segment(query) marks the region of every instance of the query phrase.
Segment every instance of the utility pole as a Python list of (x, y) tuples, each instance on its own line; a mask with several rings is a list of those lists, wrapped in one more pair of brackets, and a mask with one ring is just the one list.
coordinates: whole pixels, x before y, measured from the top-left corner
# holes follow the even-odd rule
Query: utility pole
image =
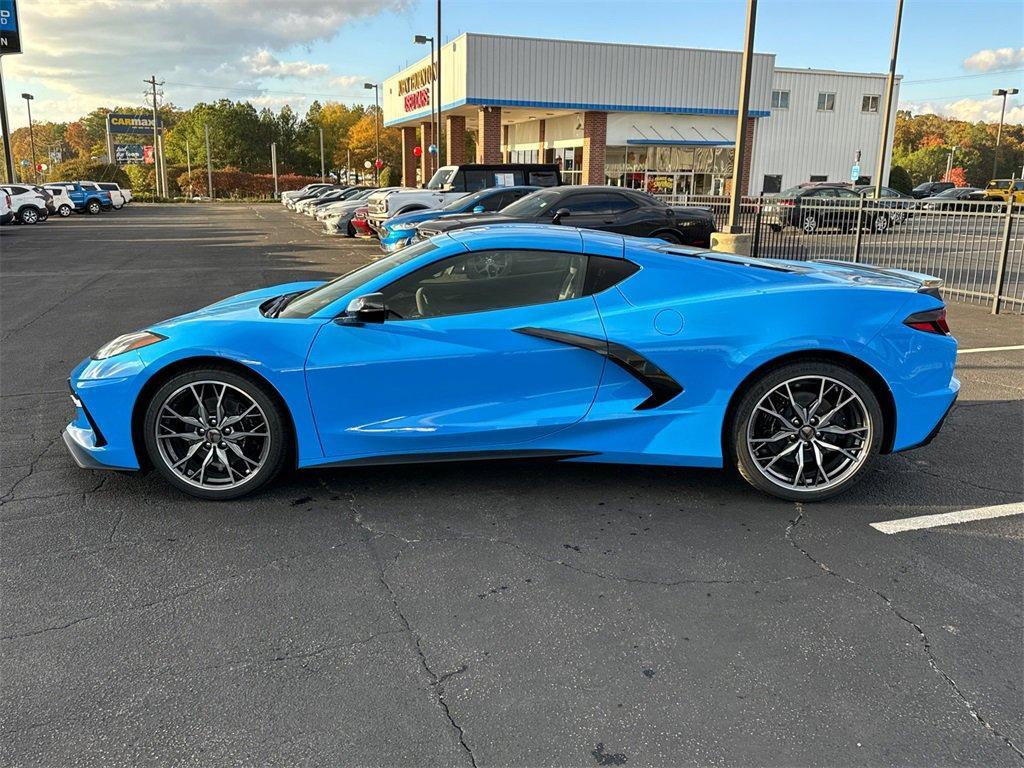
[(189, 140), (186, 137), (185, 141), (186, 147), (186, 151), (187, 173), (189, 181), (188, 197), (190, 198), (193, 196), (192, 191), (192, 179), (191, 174), (192, 170), (191, 165)]
[[(428, 162), (428, 170), (431, 176), (438, 166), (439, 168), (440, 148), (439, 121), (437, 117), (437, 107), (438, 109), (436, 83), (437, 65), (435, 58), (435, 41), (434, 37), (422, 35), (415, 35), (413, 42), (417, 44), (425, 44), (429, 42), (431, 53), (431, 124), (435, 150), (434, 157), (432, 158), (433, 166)], [(428, 161), (432, 160), (431, 159), (428, 144)]]
[(894, 25), (889, 68), (886, 81), (885, 102), (880, 140), (874, 180), (875, 192), (875, 199), (880, 201), (888, 138), (889, 128), (891, 121), (893, 94), (903, 7), (903, 0), (897, 0), (896, 16)]
[(1007, 95), (1014, 95), (1018, 93), (1020, 89), (1014, 88), (1009, 89), (993, 89), (992, 96), (1002, 96), (1002, 106), (995, 147), (994, 151), (992, 171), (992, 179), (996, 179), (998, 158), (1001, 139), (1001, 134), (1005, 116), (1005, 111)]
[(350, 148), (347, 148), (346, 173), (346, 183), (351, 185), (352, 183), (351, 179), (352, 177), (351, 152)]
[(160, 181), (161, 176), (158, 146), (158, 123), (157, 100), (157, 85), (164, 85), (163, 81), (157, 82), (154, 75), (151, 75), (151, 79), (142, 81), (151, 86), (152, 98), (153, 134), (153, 140), (155, 175), (155, 187), (157, 195), (160, 195), (161, 186)]
[(319, 129), (320, 150), (321, 168), (321, 183), (325, 182), (325, 167), (324, 144), (324, 138), (323, 129), (321, 126)]
[(169, 185), (166, 166), (166, 160), (163, 141), (163, 131), (161, 130), (159, 137), (159, 151), (160, 171), (162, 182), (162, 196), (169, 199)]
[(207, 163), (208, 183), (208, 195), (212, 201), (214, 197), (211, 154), (210, 149), (210, 142), (208, 125), (204, 125), (205, 145)]
[[(0, 132), (4, 147), (4, 165), (6, 172), (6, 182), (11, 184), (15, 183), (13, 156), (11, 147), (10, 136), (6, 99), (4, 91), (2, 67), (0, 70)], [(2, 62), (2, 56), (0, 56), (0, 62)]]
[(364, 83), (364, 89), (373, 89), (375, 92), (375, 159), (373, 164), (375, 184), (379, 184), (379, 172), (378, 163), (380, 160), (380, 149), (379, 138), (380, 124), (379, 91), (379, 85), (374, 83)]
[(438, 101), (436, 106), (437, 120), (437, 129), (435, 134), (435, 138), (437, 149), (436, 160), (437, 158), (437, 168), (441, 167), (442, 163), (442, 142), (441, 138), (442, 128), (442, 110), (443, 92), (441, 86), (441, 62), (443, 46), (441, 19), (441, 0), (437, 0), (436, 5), (436, 34), (437, 56), (436, 83), (436, 92)]
[(950, 181), (950, 177), (953, 165), (953, 160), (955, 152), (958, 148), (956, 145), (952, 146), (948, 155), (946, 171), (943, 181)]
[(28, 113), (28, 120), (30, 132), (30, 142), (32, 161), (32, 168), (33, 178), (38, 184), (38, 175), (36, 155), (34, 140), (34, 134), (33, 123), (31, 113), (31, 102), (34, 98), (33, 94), (23, 93), (22, 96), (26, 101)]
[(272, 142), (270, 146), (271, 150), (272, 169), (274, 182), (274, 198), (278, 199), (278, 182), (277, 163), (276, 142)]
[(741, 63), (741, 77), (738, 108), (732, 182), (728, 220), (725, 230), (726, 234), (737, 235), (742, 234), (743, 230), (739, 222), (743, 192), (741, 186), (743, 167), (743, 159), (747, 145), (747, 127), (756, 22), (757, 0), (748, 0), (745, 27), (744, 46)]

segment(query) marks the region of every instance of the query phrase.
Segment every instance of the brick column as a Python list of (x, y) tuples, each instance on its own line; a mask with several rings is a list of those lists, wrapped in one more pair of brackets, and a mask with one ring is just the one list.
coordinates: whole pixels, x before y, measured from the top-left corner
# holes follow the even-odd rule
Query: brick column
[(546, 120), (540, 120), (538, 124), (538, 144), (537, 148), (538, 156), (537, 162), (542, 163), (544, 162), (545, 150), (546, 124)]
[(605, 184), (605, 167), (607, 112), (584, 112), (583, 121), (583, 145), (582, 178), (583, 184), (600, 185)]
[(501, 107), (483, 107), (478, 110), (478, 122), (477, 163), (502, 163), (501, 144), (502, 139), (501, 130)]
[(755, 130), (757, 119), (748, 117), (746, 125), (746, 141), (743, 156), (741, 160), (740, 173), (739, 181), (741, 194), (745, 196), (750, 195), (750, 176), (752, 165), (753, 149), (755, 134)]
[(422, 153), (420, 158), (422, 175), (421, 177), (424, 184), (430, 181), (436, 169), (436, 157), (429, 153), (429, 145), (434, 142), (433, 129), (432, 123), (428, 121), (420, 123), (421, 145)]
[(445, 133), (446, 145), (446, 163), (451, 165), (467, 163), (465, 138), (466, 130), (465, 116), (453, 115), (446, 117)]
[(404, 127), (401, 129), (402, 149), (402, 185), (410, 187), (414, 187), (417, 185), (416, 172), (418, 161), (413, 152), (414, 147), (418, 145), (417, 129), (414, 127)]

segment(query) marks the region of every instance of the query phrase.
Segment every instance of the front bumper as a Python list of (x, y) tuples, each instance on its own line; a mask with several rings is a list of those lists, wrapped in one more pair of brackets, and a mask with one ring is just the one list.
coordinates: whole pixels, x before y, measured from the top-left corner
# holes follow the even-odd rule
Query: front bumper
[(140, 383), (138, 375), (145, 366), (136, 351), (100, 361), (86, 359), (73, 371), (69, 380), (70, 396), (75, 408), (74, 417), (64, 430), (63, 438), (76, 463), (85, 468), (131, 471), (140, 468), (132, 433), (132, 405), (136, 400)]
[(129, 472), (138, 471), (138, 467), (127, 467), (104, 463), (102, 459), (102, 448), (97, 448), (95, 444), (95, 434), (90, 430), (84, 430), (72, 423), (64, 429), (62, 436), (65, 444), (79, 468), (94, 470), (124, 471)]

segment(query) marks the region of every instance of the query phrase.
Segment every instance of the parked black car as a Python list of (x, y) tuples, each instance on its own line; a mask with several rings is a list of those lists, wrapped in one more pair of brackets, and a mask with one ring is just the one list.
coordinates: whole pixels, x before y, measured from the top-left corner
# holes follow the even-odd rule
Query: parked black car
[[(788, 225), (796, 227), (809, 235), (830, 228), (848, 231), (855, 228), (861, 203), (859, 194), (846, 185), (814, 185), (796, 187), (768, 197), (762, 211), (762, 221), (777, 232)], [(890, 211), (882, 212), (872, 205), (863, 212), (862, 227), (878, 233), (883, 233), (888, 230), (891, 222)]]
[(877, 232), (884, 231), (887, 224), (898, 225), (904, 221), (918, 205), (914, 198), (890, 187), (880, 186), (880, 195), (876, 201), (874, 185), (867, 185), (854, 188), (856, 192), (864, 197), (866, 201), (870, 201), (868, 208), (872, 214), (877, 214), (878, 208), (884, 208), (888, 212), (886, 218), (881, 218), (876, 215), (871, 217), (871, 228)]
[(985, 190), (974, 187), (952, 187), (937, 194), (922, 200), (918, 205), (925, 210), (950, 210), (954, 211), (975, 210), (982, 208), (981, 204), (985, 201)]
[(912, 189), (911, 194), (913, 198), (921, 199), (933, 196), (955, 186), (953, 182), (947, 182), (939, 181), (937, 182), (925, 182), (918, 185)]
[(701, 247), (710, 247), (710, 234), (715, 230), (714, 218), (709, 208), (670, 206), (645, 192), (609, 186), (561, 186), (541, 190), (526, 196), (495, 214), (459, 214), (424, 222), (418, 226), (418, 240), (441, 233), (473, 226), (509, 223), (557, 224), (613, 232), (624, 235), (659, 238), (672, 243)]

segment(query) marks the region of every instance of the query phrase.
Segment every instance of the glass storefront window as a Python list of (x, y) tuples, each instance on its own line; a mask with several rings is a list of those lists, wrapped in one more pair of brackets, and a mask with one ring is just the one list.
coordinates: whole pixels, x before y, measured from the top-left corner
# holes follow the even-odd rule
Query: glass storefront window
[(645, 190), (653, 194), (665, 196), (700, 195), (725, 195), (726, 184), (732, 173), (734, 151), (732, 147), (691, 146), (685, 145), (654, 145), (648, 146), (631, 145), (627, 146), (609, 146), (606, 150), (606, 184)]

